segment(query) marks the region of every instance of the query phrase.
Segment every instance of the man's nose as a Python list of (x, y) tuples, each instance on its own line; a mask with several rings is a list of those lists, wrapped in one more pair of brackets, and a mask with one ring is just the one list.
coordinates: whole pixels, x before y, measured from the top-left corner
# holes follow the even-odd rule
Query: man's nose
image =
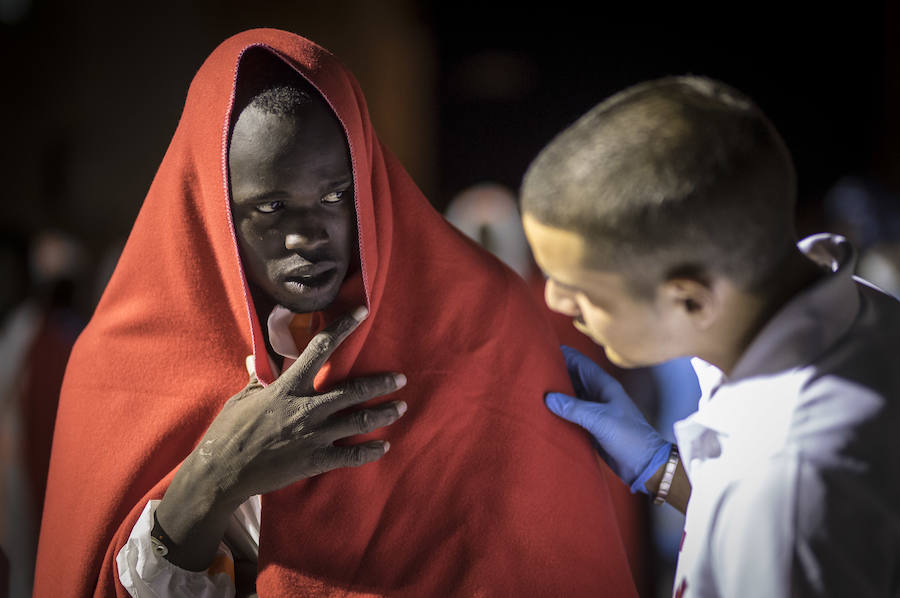
[(548, 306), (554, 311), (572, 317), (580, 316), (580, 311), (575, 300), (574, 293), (556, 283), (553, 279), (548, 279), (545, 285), (545, 300)]
[(285, 237), (285, 245), (286, 249), (295, 251), (314, 250), (324, 245), (328, 242), (328, 237), (326, 231), (319, 231), (317, 232), (289, 233)]

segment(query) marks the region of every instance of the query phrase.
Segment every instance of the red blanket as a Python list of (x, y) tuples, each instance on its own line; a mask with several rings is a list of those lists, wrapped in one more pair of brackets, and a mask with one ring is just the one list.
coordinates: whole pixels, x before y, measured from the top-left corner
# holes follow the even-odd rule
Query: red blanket
[(331, 54), (305, 39), (277, 30), (252, 30), (227, 39), (204, 63), (191, 85), (182, 118), (97, 311), (73, 350), (60, 400), (38, 558), (35, 596), (127, 596), (118, 581), (115, 558), (148, 499), (161, 497), (179, 463), (191, 451), (226, 399), (247, 384), (243, 357), (254, 352), (262, 381), (272, 381), (258, 318), (245, 284), (231, 223), (227, 166), (228, 133), (237, 67), (246, 48), (260, 45), (281, 56), (320, 91), (343, 123), (352, 155), (362, 274), (348, 281), (331, 316), (364, 301), (372, 314), (338, 350), (316, 380), (320, 389), (349, 376), (391, 371), (404, 371), (410, 382), (400, 393), (375, 401), (405, 399), (410, 410), (397, 424), (372, 435), (391, 440), (392, 451), (374, 465), (328, 473), (263, 497), (258, 584), (261, 597), (310, 595), (473, 596), (633, 596), (634, 590), (607, 488), (608, 470), (599, 463), (585, 434), (546, 411), (541, 398), (549, 390), (571, 391), (552, 330), (522, 280), (445, 223), (374, 134), (358, 84)]

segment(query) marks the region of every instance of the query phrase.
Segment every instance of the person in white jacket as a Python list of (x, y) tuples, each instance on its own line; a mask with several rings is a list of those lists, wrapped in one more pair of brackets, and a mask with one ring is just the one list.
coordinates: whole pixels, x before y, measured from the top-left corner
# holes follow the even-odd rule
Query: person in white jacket
[(774, 127), (748, 97), (723, 83), (700, 77), (671, 77), (636, 85), (600, 103), (545, 147), (529, 168), (522, 186), (523, 223), (537, 262), (547, 276), (546, 299), (550, 307), (573, 318), (575, 326), (603, 346), (612, 363), (625, 367), (650, 365), (692, 355), (703, 392), (697, 412), (676, 424), (677, 444), (665, 442), (611, 377), (577, 351), (563, 348), (577, 397), (549, 392), (545, 403), (555, 413), (590, 430), (610, 467), (632, 488), (687, 513), (674, 589), (675, 596), (900, 596), (900, 480), (895, 471), (900, 452), (900, 302), (854, 276), (854, 249), (840, 236), (821, 234), (797, 243), (794, 230), (795, 174), (789, 153)]

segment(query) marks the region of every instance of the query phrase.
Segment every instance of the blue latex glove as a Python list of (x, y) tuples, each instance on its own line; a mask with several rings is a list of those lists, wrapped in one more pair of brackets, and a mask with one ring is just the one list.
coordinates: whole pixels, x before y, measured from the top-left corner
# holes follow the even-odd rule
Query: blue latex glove
[(563, 345), (562, 349), (572, 383), (578, 398), (574, 398), (562, 393), (548, 393), (545, 399), (548, 408), (557, 415), (586, 429), (594, 436), (601, 454), (613, 471), (635, 492), (648, 493), (644, 483), (668, 460), (671, 447), (647, 421), (619, 383), (599, 366), (575, 349)]

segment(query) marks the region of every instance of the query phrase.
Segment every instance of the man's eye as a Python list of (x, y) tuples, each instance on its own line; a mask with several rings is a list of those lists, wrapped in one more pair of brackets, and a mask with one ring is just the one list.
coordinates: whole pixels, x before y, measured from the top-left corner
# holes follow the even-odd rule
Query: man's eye
[(335, 203), (340, 202), (343, 196), (344, 191), (334, 191), (327, 194), (322, 197), (321, 200), (324, 203)]
[(270, 201), (272, 202), (267, 202), (256, 205), (255, 209), (259, 212), (264, 213), (271, 213), (275, 212), (279, 210), (283, 207), (283, 201)]

